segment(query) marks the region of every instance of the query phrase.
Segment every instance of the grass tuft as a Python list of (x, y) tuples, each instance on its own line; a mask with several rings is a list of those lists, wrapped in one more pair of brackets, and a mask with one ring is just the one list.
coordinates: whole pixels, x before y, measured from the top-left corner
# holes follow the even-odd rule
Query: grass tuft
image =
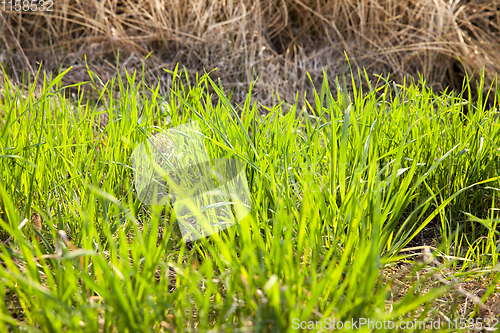
[[(396, 85), (384, 80), (368, 82), (369, 92), (356, 84), (349, 90), (337, 82), (328, 82), (326, 72), (320, 89), (312, 89), (314, 104), (287, 109), (282, 102), (269, 106), (267, 116), (259, 113), (251, 91), (242, 106), (235, 107), (220, 85), (206, 74), (191, 82), (187, 73), (174, 68), (168, 93), (160, 94), (158, 85), (136, 84), (135, 72), (105, 83), (89, 70), (90, 81), (71, 87), (78, 92), (69, 98), (62, 83), (65, 72), (54, 78), (38, 76), (25, 92), (5, 78), (0, 129), (0, 288), (0, 331), (80, 332), (137, 331), (293, 331), (301, 321), (321, 322), (369, 319), (373, 321), (430, 320), (450, 320), (498, 315), (488, 301), (498, 296), (498, 225), (499, 157), (500, 127), (494, 109), (471, 103), (463, 94), (434, 94), (422, 81)], [(130, 158), (134, 147), (158, 132), (197, 120), (211, 160), (229, 155), (244, 164), (251, 196), (251, 213), (231, 228), (190, 243), (183, 242), (172, 206), (142, 205), (135, 190)], [(486, 292), (479, 296), (462, 290), (480, 279)], [(98, 91), (101, 106), (83, 98), (89, 89)]]

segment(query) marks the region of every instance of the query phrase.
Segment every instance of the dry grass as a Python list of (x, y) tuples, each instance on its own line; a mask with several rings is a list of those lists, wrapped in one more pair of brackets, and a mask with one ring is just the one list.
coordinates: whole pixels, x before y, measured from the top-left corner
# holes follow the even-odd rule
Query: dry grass
[[(105, 80), (116, 74), (116, 51), (120, 49), (120, 66), (130, 69), (140, 69), (143, 62), (147, 67), (146, 79), (154, 81), (158, 77), (167, 78), (161, 68), (171, 68), (178, 62), (192, 72), (219, 68), (216, 74), (228, 88), (235, 88), (234, 100), (241, 100), (251, 80), (253, 70), (260, 78), (255, 90), (260, 92), (259, 101), (269, 104), (272, 91), (279, 92), (281, 97), (293, 102), (296, 91), (310, 90), (306, 70), (315, 82), (319, 82), (323, 68), (327, 67), (332, 76), (349, 72), (343, 51), (348, 55), (352, 65), (365, 66), (369, 74), (390, 72), (398, 82), (408, 75), (417, 76), (420, 72), (430, 85), (442, 89), (446, 87), (457, 88), (461, 87), (464, 70), (458, 59), (458, 55), (469, 72), (479, 72), (484, 64), (491, 79), (500, 67), (499, 0), (464, 1), (450, 0), (325, 0), (266, 0), (262, 1), (204, 0), (147, 0), (141, 1), (105, 0), (65, 0), (54, 2), (54, 12), (2, 12), (0, 18), (0, 43), (9, 51), (0, 53), (0, 61), (14, 78), (20, 79), (21, 70), (36, 71), (41, 60), (47, 70), (75, 66), (70, 80), (79, 81), (87, 78), (84, 61), (85, 54), (91, 68)], [(149, 58), (144, 59), (150, 51), (154, 51)]]
[[(493, 291), (484, 303), (481, 299), (491, 285), (496, 283), (492, 278), (487, 276), (482, 269), (478, 269), (458, 279), (456, 277), (460, 272), (446, 267), (450, 264), (443, 253), (437, 252), (437, 257), (433, 257), (432, 253), (436, 248), (425, 246), (404, 249), (403, 252), (409, 252), (415, 255), (413, 265), (405, 261), (386, 267), (383, 271), (383, 276), (393, 281), (388, 302), (388, 309), (395, 303), (412, 293), (414, 288), (424, 293), (428, 293), (434, 288), (444, 284), (450, 286), (450, 290), (433, 301), (431, 306), (426, 315), (434, 320), (439, 319), (443, 323), (442, 327), (446, 327), (449, 319), (443, 314), (456, 313), (458, 318), (471, 318), (491, 321), (500, 316), (500, 307), (498, 303), (500, 293)], [(423, 306), (415, 312), (419, 315), (426, 312)], [(472, 328), (465, 331), (472, 332)], [(422, 253), (418, 254), (421, 249)]]

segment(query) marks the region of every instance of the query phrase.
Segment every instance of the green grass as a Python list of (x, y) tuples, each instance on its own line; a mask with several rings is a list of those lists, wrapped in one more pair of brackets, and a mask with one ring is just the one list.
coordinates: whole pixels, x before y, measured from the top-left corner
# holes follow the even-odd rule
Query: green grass
[[(294, 331), (295, 321), (343, 320), (432, 320), (461, 317), (453, 304), (444, 308), (435, 301), (452, 290), (458, 283), (482, 277), (491, 282), (482, 300), (498, 291), (499, 220), (500, 156), (500, 119), (494, 123), (495, 106), (487, 109), (481, 100), (469, 104), (469, 82), (464, 83), (463, 95), (435, 94), (421, 82), (397, 86), (383, 78), (369, 83), (369, 92), (356, 87), (350, 92), (342, 84), (325, 81), (302, 110), (282, 103), (268, 108), (264, 116), (260, 105), (252, 99), (252, 89), (243, 105), (234, 106), (223, 89), (206, 74), (191, 83), (185, 71), (172, 71), (173, 83), (167, 96), (159, 96), (158, 87), (135, 83), (135, 75), (103, 84), (90, 70), (91, 81), (70, 88), (75, 93), (68, 99), (69, 87), (61, 87), (59, 78), (36, 77), (36, 83), (22, 87), (5, 80), (5, 100), (0, 108), (0, 300), (0, 331), (59, 332), (147, 332), (151, 331), (274, 332)], [(130, 157), (134, 148), (153, 134), (192, 121), (200, 123), (210, 159), (231, 156), (244, 163), (251, 195), (251, 213), (233, 227), (188, 245), (182, 240), (172, 207), (143, 205), (135, 193)], [(405, 265), (410, 269), (389, 279), (385, 270), (409, 262), (415, 255), (405, 249), (425, 243), (439, 248), (434, 254), (444, 265)], [(91, 89), (97, 90), (111, 119), (104, 131), (91, 124), (102, 111), (84, 98)], [(410, 285), (403, 295), (395, 295), (395, 281)], [(468, 317), (476, 319), (479, 307), (469, 306)], [(35, 213), (41, 215), (42, 227), (33, 226)], [(435, 283), (436, 274), (449, 283)], [(423, 240), (421, 232), (435, 230)]]

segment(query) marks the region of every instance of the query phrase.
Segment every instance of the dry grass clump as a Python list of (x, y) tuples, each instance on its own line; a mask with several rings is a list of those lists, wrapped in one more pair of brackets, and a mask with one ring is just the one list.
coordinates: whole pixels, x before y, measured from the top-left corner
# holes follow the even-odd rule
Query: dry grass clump
[(430, 85), (443, 89), (448, 86), (460, 89), (465, 71), (458, 60), (459, 56), (468, 72), (479, 72), (484, 65), (490, 80), (499, 69), (500, 63), (500, 13), (500, 3), (496, 0), (463, 1), (455, 0), (324, 0), (241, 0), (147, 0), (141, 1), (105, 0), (67, 0), (54, 2), (54, 12), (1, 12), (1, 42), (8, 51), (1, 52), (0, 60), (17, 79), (22, 69), (35, 70), (42, 59), (46, 69), (55, 70), (61, 67), (75, 66), (71, 79), (78, 82), (87, 78), (83, 56), (87, 54), (89, 66), (105, 80), (116, 74), (116, 53), (120, 48), (120, 67), (139, 70), (145, 62), (147, 80), (168, 76), (161, 69), (170, 69), (178, 62), (192, 72), (217, 68), (216, 74), (227, 88), (236, 88), (233, 96), (238, 102), (245, 93), (254, 73), (260, 77), (256, 87), (261, 103), (269, 102), (273, 92), (279, 92), (282, 98), (293, 102), (296, 91), (310, 90), (306, 70), (315, 82), (319, 82), (323, 68), (327, 68), (332, 77), (349, 72), (344, 50), (353, 66), (365, 66), (369, 74), (390, 72), (398, 82), (408, 75), (417, 76), (420, 72)]

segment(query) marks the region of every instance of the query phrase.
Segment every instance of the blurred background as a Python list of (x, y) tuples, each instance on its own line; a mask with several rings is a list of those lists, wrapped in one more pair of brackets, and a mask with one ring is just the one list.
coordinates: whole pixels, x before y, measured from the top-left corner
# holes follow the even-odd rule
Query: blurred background
[[(160, 92), (165, 93), (171, 76), (162, 69), (172, 70), (177, 63), (193, 75), (218, 68), (213, 74), (232, 94), (233, 102), (242, 102), (253, 78), (259, 77), (254, 92), (261, 104), (273, 104), (274, 93), (293, 104), (297, 92), (311, 91), (310, 78), (317, 86), (321, 82), (323, 69), (327, 68), (329, 79), (345, 74), (347, 85), (351, 84), (349, 62), (354, 72), (354, 80), (358, 81), (357, 68), (365, 68), (370, 79), (377, 80), (375, 75), (390, 73), (393, 80), (399, 83), (411, 77), (424, 78), (429, 86), (436, 90), (460, 90), (465, 76), (477, 77), (484, 65), (487, 83), (492, 81), (500, 66), (500, 0), (280, 0), (139, 0), (55, 0), (50, 11), (0, 10), (0, 61), (9, 77), (22, 82), (23, 72), (35, 74), (41, 63), (44, 70), (54, 72), (73, 66), (73, 70), (64, 77), (65, 85), (88, 80), (86, 64), (105, 82), (117, 74), (117, 59), (120, 75), (125, 75), (123, 69), (138, 71), (137, 79), (154, 84), (161, 80)], [(46, 9), (51, 1), (45, 0)], [(473, 97), (480, 92), (472, 91)]]

